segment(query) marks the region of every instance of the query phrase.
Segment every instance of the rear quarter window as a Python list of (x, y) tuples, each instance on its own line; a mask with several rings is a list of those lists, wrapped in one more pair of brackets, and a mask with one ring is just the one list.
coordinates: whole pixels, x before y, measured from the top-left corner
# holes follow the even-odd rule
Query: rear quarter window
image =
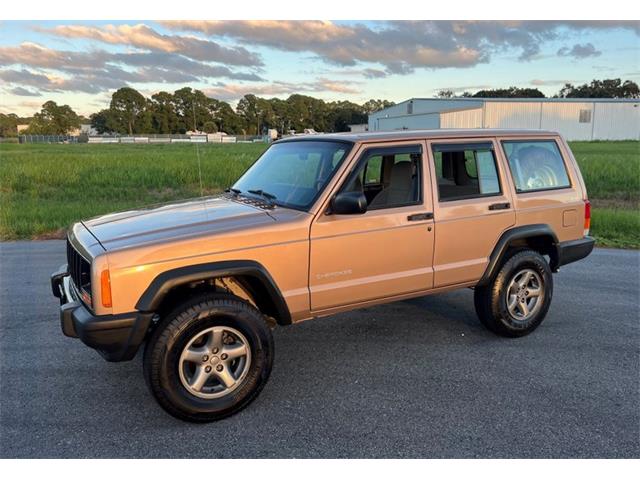
[(521, 193), (534, 191), (567, 188), (571, 186), (564, 161), (556, 142), (552, 140), (536, 140), (534, 141), (503, 141), (502, 146), (507, 157), (511, 173), (517, 192)]

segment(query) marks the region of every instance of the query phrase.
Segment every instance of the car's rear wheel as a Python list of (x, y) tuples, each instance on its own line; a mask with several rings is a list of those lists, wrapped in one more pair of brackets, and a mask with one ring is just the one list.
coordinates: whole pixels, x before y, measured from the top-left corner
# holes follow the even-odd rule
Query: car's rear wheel
[(161, 406), (172, 415), (184, 420), (196, 422), (214, 421), (235, 413), (250, 403), (265, 385), (271, 371), (274, 349), (271, 332), (262, 314), (250, 304), (236, 297), (228, 295), (206, 295), (192, 299), (169, 314), (154, 331), (145, 348), (144, 359), (144, 372), (146, 381), (152, 393)]
[(476, 311), (480, 320), (488, 329), (497, 334), (509, 337), (517, 337), (527, 335), (536, 329), (544, 319), (549, 308), (553, 292), (553, 284), (552, 273), (548, 264), (544, 257), (534, 250), (520, 250), (512, 254), (504, 263), (498, 273), (488, 285), (474, 288), (474, 300)]

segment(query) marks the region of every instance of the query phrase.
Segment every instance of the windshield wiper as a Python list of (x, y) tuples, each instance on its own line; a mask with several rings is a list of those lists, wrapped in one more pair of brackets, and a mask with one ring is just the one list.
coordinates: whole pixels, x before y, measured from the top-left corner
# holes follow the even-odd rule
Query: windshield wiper
[(242, 193), (241, 190), (231, 187), (230, 187), (226, 189), (225, 192), (230, 193), (234, 193), (236, 196)]
[(278, 199), (277, 198), (276, 196), (265, 191), (261, 189), (255, 189), (251, 190), (246, 191), (252, 194), (261, 196), (265, 199), (272, 205), (274, 204), (274, 200)]

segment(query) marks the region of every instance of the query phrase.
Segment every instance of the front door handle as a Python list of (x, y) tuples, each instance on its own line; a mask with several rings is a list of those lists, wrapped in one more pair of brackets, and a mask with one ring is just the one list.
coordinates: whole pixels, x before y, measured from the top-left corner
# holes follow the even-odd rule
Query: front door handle
[(510, 203), (508, 202), (504, 202), (506, 203), (497, 203), (489, 205), (488, 209), (491, 210), (502, 210), (509, 209), (510, 207)]
[(410, 215), (407, 218), (408, 221), (415, 221), (428, 220), (433, 219), (433, 213), (431, 212), (427, 212), (423, 213), (419, 213)]

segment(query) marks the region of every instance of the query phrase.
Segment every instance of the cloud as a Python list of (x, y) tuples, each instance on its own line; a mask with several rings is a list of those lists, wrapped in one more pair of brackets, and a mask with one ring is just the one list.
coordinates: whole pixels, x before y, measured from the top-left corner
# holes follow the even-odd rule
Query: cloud
[(575, 83), (575, 81), (573, 80), (547, 80), (535, 79), (530, 82), (531, 85), (536, 86), (549, 86), (564, 85), (568, 83)]
[[(373, 68), (347, 68), (343, 69), (323, 70), (322, 73), (326, 75), (337, 76), (360, 77), (368, 79), (384, 78), (388, 76), (389, 72), (381, 69)], [(313, 71), (308, 73), (314, 73)]]
[(450, 91), (454, 93), (460, 93), (464, 92), (484, 90), (494, 88), (493, 86), (484, 84), (485, 85), (472, 85), (455, 87), (451, 87), (441, 88), (434, 90), (434, 92), (438, 92), (443, 90), (446, 91)]
[(18, 106), (23, 107), (35, 109), (39, 109), (43, 106), (43, 102), (35, 101), (23, 101), (18, 103)]
[(162, 21), (164, 26), (175, 31), (196, 32), (213, 37), (224, 37), (248, 45), (259, 45), (292, 52), (312, 52), (325, 62), (346, 66), (354, 66), (362, 62), (383, 65), (388, 73), (407, 74), (418, 68), (465, 68), (488, 62), (493, 53), (509, 50), (519, 51), (519, 59), (525, 61), (535, 58), (541, 51), (541, 44), (561, 37), (565, 30), (580, 31), (591, 29), (628, 29), (640, 34), (640, 22), (542, 21), (397, 21), (377, 23), (375, 27), (362, 24), (341, 24), (325, 21), (282, 21), (260, 20), (238, 21), (188, 21)]
[(99, 93), (107, 89), (115, 89), (130, 83), (135, 83), (143, 81), (148, 78), (144, 72), (129, 72), (113, 66), (101, 69), (97, 69), (82, 75), (75, 75), (67, 77), (56, 74), (43, 73), (26, 69), (0, 69), (0, 78), (9, 84), (20, 86), (28, 86), (36, 89), (41, 92), (58, 93), (67, 91), (88, 93), (92, 94)]
[(355, 94), (360, 93), (360, 90), (353, 85), (353, 81), (351, 85), (340, 82), (338, 82), (325, 78), (320, 78), (312, 83), (301, 83), (302, 91), (331, 92), (350, 94)]
[(130, 46), (150, 51), (156, 51), (168, 53), (177, 53), (196, 60), (215, 62), (239, 66), (262, 66), (262, 61), (258, 55), (250, 52), (245, 47), (228, 47), (222, 46), (216, 42), (191, 36), (165, 35), (159, 33), (149, 26), (142, 24), (135, 25), (110, 25), (100, 26), (62, 25), (51, 28), (38, 28), (39, 31), (51, 34), (60, 37), (72, 39), (87, 39), (109, 44)]
[(386, 23), (384, 28), (375, 30), (362, 24), (345, 25), (324, 21), (273, 21), (255, 20), (251, 21), (171, 21), (161, 22), (168, 28), (202, 33), (207, 35), (227, 37), (248, 44), (265, 46), (285, 51), (314, 53), (327, 62), (344, 66), (353, 66), (360, 62), (376, 63), (386, 66), (389, 71), (395, 73), (407, 73), (417, 67), (437, 68), (448, 67), (469, 67), (485, 60), (485, 56), (472, 45), (463, 45), (441, 30), (450, 28), (451, 22), (410, 22)]
[[(103, 50), (84, 52), (56, 50), (33, 43), (26, 42), (16, 46), (0, 46), (0, 67), (21, 66), (22, 70), (4, 70), (4, 78), (15, 80), (5, 80), (20, 85), (20, 81), (26, 78), (30, 86), (46, 91), (76, 91), (88, 93), (95, 93), (129, 84), (161, 83), (180, 84), (202, 81), (214, 78), (223, 78), (246, 81), (263, 81), (261, 77), (255, 73), (234, 71), (227, 67), (189, 59), (179, 54), (160, 52), (111, 53)], [(58, 76), (56, 82), (50, 79)]]
[(41, 88), (42, 89), (48, 91), (54, 91), (54, 82), (46, 75), (38, 73), (35, 73), (25, 69), (19, 70), (7, 69), (5, 70), (0, 70), (0, 78), (9, 84), (15, 84)]
[(0, 65), (4, 66), (11, 65), (24, 65), (41, 68), (74, 70), (91, 69), (104, 66), (105, 61), (108, 56), (107, 52), (102, 51), (86, 52), (64, 51), (51, 49), (32, 42), (24, 42), (17, 46), (4, 46), (0, 47)]
[(359, 89), (352, 85), (340, 82), (336, 82), (325, 78), (319, 78), (314, 81), (302, 83), (297, 83), (278, 81), (266, 84), (253, 85), (239, 84), (219, 84), (215, 86), (204, 90), (206, 95), (223, 100), (231, 101), (236, 100), (247, 94), (252, 94), (268, 97), (282, 95), (289, 95), (298, 93), (329, 92), (344, 94), (356, 94), (361, 93)]
[(37, 92), (27, 89), (19, 86), (8, 90), (11, 94), (18, 96), (40, 96), (41, 94)]
[(593, 44), (589, 43), (583, 44), (576, 44), (570, 49), (567, 47), (563, 47), (558, 50), (557, 55), (563, 57), (572, 57), (578, 59), (582, 59), (590, 57), (595, 57), (600, 56), (602, 52), (596, 49)]
[(151, 52), (135, 53), (122, 53), (111, 55), (110, 60), (116, 63), (121, 63), (126, 65), (142, 67), (160, 67), (166, 70), (179, 70), (201, 78), (227, 78), (236, 80), (253, 81), (263, 81), (262, 77), (255, 73), (234, 71), (225, 66), (211, 64), (192, 60), (181, 55), (171, 54), (163, 52)]
[[(36, 26), (35, 30), (74, 43), (76, 39), (89, 41), (89, 48), (72, 47), (68, 50), (51, 48), (31, 42), (0, 46), (0, 78), (6, 82), (5, 92), (25, 96), (46, 92), (74, 91), (95, 94), (128, 85), (143, 89), (159, 83), (182, 85), (195, 83), (210, 85), (228, 98), (237, 98), (246, 93), (269, 95), (285, 95), (297, 92), (327, 92), (342, 96), (359, 93), (365, 80), (409, 74), (417, 69), (468, 68), (488, 62), (497, 54), (514, 53), (522, 62), (540, 58), (545, 43), (563, 41), (568, 44), (556, 53), (566, 58), (590, 58), (602, 54), (590, 43), (570, 45), (567, 39), (593, 31), (628, 30), (640, 36), (640, 21), (398, 21), (378, 22), (280, 21), (259, 20), (251, 21), (160, 21), (167, 30), (144, 24), (100, 25), (67, 24), (50, 27)], [(262, 76), (264, 69), (277, 72), (277, 65), (265, 66), (257, 48), (268, 48), (280, 51), (308, 54), (326, 64), (317, 71), (304, 73), (308, 79), (299, 84), (286, 81), (266, 81)]]
[[(144, 52), (114, 53), (98, 50), (83, 52), (55, 50), (38, 44), (26, 42), (16, 46), (0, 46), (0, 67), (22, 67), (0, 69), (0, 78), (15, 88), (27, 86), (42, 92), (56, 92), (70, 91), (95, 94), (129, 85), (141, 85), (151, 83), (185, 84), (214, 79), (224, 78), (246, 82), (265, 82), (257, 73), (234, 71), (225, 66), (194, 60), (178, 54), (161, 51)], [(220, 91), (220, 97), (236, 99), (247, 93), (266, 95), (279, 95), (300, 92), (330, 92), (346, 94), (359, 93), (355, 82), (340, 82), (321, 76), (314, 81), (302, 83), (276, 82), (269, 84), (219, 84), (211, 88), (211, 92)], [(365, 75), (377, 75), (375, 69), (366, 69)]]

